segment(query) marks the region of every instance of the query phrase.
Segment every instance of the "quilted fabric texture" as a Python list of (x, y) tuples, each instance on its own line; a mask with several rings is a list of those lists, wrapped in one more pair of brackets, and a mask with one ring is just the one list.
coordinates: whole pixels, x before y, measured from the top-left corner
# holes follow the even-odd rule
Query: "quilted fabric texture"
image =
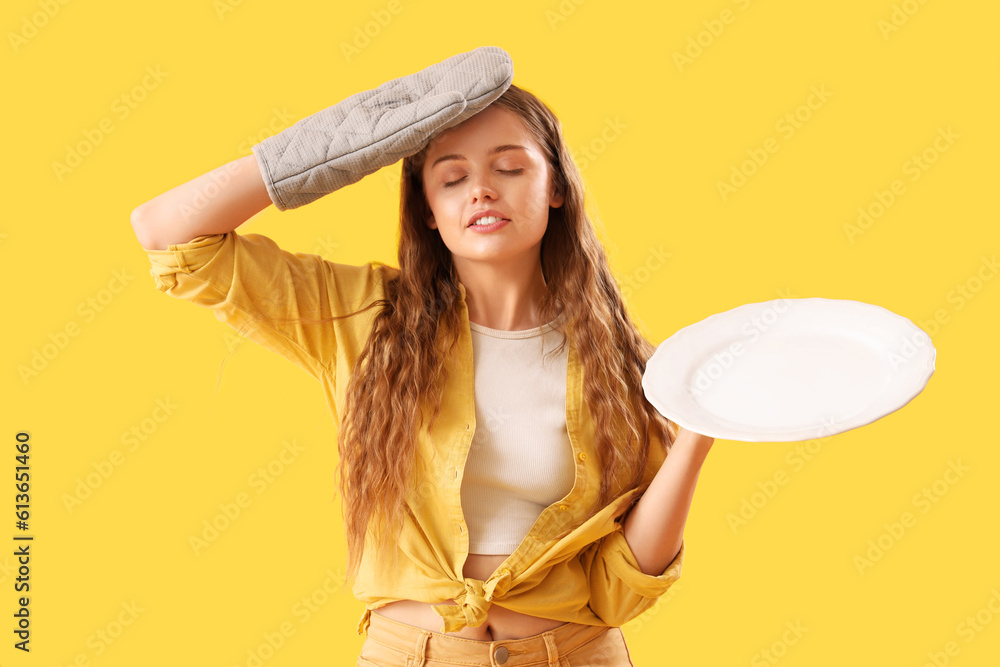
[(448, 58), (415, 73), (385, 82), (376, 88), (351, 95), (334, 105), (301, 120), (276, 135), (251, 146), (271, 200), (280, 211), (305, 205), (422, 149), (434, 135), (465, 120), (486, 107), (510, 87), (513, 76), (512, 58), (505, 50), (494, 46), (484, 46)]

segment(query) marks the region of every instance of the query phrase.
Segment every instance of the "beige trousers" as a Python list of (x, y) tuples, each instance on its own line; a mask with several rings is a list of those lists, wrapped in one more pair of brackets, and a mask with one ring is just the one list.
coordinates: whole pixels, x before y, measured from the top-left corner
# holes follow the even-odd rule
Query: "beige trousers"
[(520, 639), (484, 641), (468, 639), (425, 630), (376, 614), (370, 614), (370, 625), (357, 662), (357, 667), (443, 667), (447, 666), (516, 667), (624, 667), (633, 666), (620, 628), (569, 623), (536, 635)]

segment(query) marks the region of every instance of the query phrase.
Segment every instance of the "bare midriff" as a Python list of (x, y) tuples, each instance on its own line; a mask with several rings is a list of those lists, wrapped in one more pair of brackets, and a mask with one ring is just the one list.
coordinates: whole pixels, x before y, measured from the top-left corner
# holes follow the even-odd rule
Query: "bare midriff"
[[(560, 626), (566, 622), (524, 614), (505, 608), (498, 602), (493, 602), (487, 611), (487, 619), (479, 626), (463, 628), (459, 631), (443, 633), (468, 639), (486, 641), (516, 639), (532, 636)], [(385, 605), (371, 612), (397, 621), (434, 632), (441, 633), (444, 620), (433, 608), (434, 604), (412, 600), (400, 600)], [(503, 555), (469, 554), (463, 568), (463, 576), (486, 581), (508, 557)], [(454, 599), (449, 599), (446, 603), (456, 604)]]

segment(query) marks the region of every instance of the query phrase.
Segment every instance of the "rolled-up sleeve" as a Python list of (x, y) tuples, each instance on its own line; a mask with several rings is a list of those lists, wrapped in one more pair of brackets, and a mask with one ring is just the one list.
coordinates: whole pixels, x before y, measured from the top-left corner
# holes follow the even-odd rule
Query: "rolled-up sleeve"
[(165, 250), (143, 249), (148, 255), (156, 288), (175, 298), (187, 300), (213, 311), (217, 319), (236, 329), (239, 333), (289, 359), (315, 377), (334, 372), (337, 358), (337, 332), (333, 321), (322, 319), (356, 312), (369, 297), (382, 295), (384, 276), (381, 263), (355, 266), (330, 262), (317, 255), (289, 252), (280, 248), (272, 239), (260, 234), (241, 235), (233, 232), (200, 236), (186, 243), (169, 245)]
[(589, 578), (590, 592), (589, 606), (595, 614), (610, 626), (618, 627), (635, 618), (648, 609), (680, 578), (685, 549), (683, 540), (677, 554), (661, 574), (653, 576), (643, 572), (625, 538), (621, 522), (616, 522), (616, 529), (581, 552), (580, 557), (581, 563)]

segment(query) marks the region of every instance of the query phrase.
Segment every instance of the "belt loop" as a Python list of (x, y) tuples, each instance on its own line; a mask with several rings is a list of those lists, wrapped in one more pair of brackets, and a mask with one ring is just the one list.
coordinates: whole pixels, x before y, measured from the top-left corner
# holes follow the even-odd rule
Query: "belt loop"
[(559, 657), (558, 650), (556, 646), (555, 637), (553, 631), (546, 631), (543, 635), (548, 654), (548, 667), (559, 667)]
[(421, 630), (415, 649), (415, 659), (413, 663), (413, 667), (423, 667), (426, 660), (426, 649), (428, 640), (430, 636), (428, 632)]

